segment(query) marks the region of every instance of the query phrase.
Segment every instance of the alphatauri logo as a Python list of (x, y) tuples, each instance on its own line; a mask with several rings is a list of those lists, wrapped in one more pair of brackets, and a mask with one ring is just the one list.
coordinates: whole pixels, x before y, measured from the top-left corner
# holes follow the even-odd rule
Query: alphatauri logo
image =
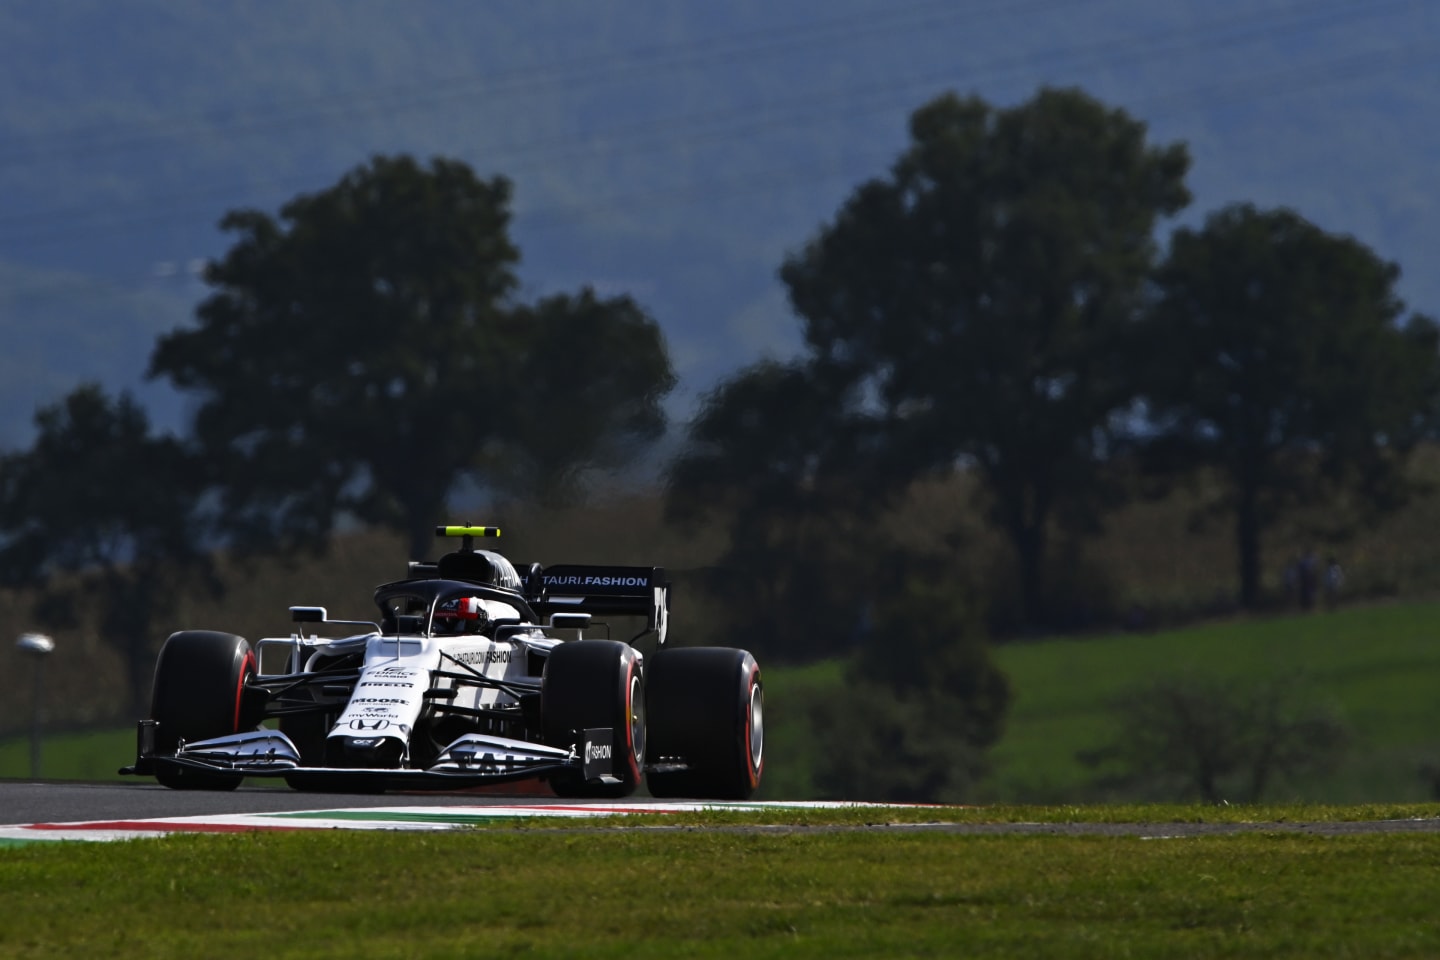
[(637, 577), (603, 576), (588, 576), (571, 575), (567, 576), (545, 576), (543, 579), (547, 587), (564, 586), (625, 587), (645, 587), (649, 585), (649, 578)]

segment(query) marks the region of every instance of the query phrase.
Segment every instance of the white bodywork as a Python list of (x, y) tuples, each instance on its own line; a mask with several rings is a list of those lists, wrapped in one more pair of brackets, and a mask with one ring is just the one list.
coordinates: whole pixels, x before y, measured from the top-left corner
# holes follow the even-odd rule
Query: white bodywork
[[(449, 705), (469, 709), (492, 708), (517, 702), (501, 689), (463, 684), (442, 677), (431, 681), (436, 672), (472, 673), (498, 681), (531, 679), (526, 664), (530, 652), (547, 653), (559, 640), (544, 636), (538, 627), (497, 641), (483, 636), (461, 634), (448, 636), (390, 636), (374, 631), (333, 640), (296, 634), (288, 638), (266, 638), (259, 641), (261, 676), (267, 676), (267, 664), (273, 663), (280, 646), (286, 651), (283, 673), (302, 673), (311, 669), (319, 657), (347, 653), (364, 646), (363, 666), (348, 703), (331, 728), (330, 736), (385, 738), (399, 741), (408, 760), (409, 739), (427, 703), (427, 691), (453, 690), (453, 696), (444, 698)], [(490, 620), (515, 619), (520, 615), (516, 608), (497, 600), (480, 600)], [(490, 736), (493, 742), (522, 745), (532, 752), (537, 745)], [(441, 757), (459, 745), (450, 745)]]
[[(248, 775), (282, 775), (301, 790), (378, 783), (382, 788), (429, 787), (522, 780), (528, 776), (598, 789), (638, 777), (643, 726), (643, 699), (631, 683), (622, 717), (588, 690), (589, 660), (550, 656), (559, 644), (580, 638), (593, 616), (602, 616), (608, 645), (585, 650), (618, 650), (616, 664), (639, 678), (640, 656), (632, 644), (645, 635), (662, 645), (667, 631), (669, 588), (662, 568), (528, 564), (524, 577), (501, 555), (471, 548), (470, 538), (490, 528), (444, 527), (436, 534), (464, 537), (464, 547), (435, 561), (413, 561), (406, 579), (376, 586), (377, 622), (331, 619), (323, 607), (290, 607), (295, 634), (259, 639), (237, 669), (233, 734), (186, 740), (182, 730), (216, 730), (212, 717), (176, 711), (139, 722), (136, 764), (126, 772), (154, 774), (169, 786), (229, 789)], [(643, 618), (647, 627), (627, 643), (608, 640), (612, 618)], [(636, 744), (629, 772), (617, 774), (612, 747), (617, 737)], [(193, 630), (170, 638), (189, 651), (221, 634)], [(587, 664), (578, 672), (555, 668), (566, 680), (553, 680), (550, 667), (561, 662)], [(557, 689), (555, 704), (586, 704), (582, 709), (548, 708), (542, 700)], [(306, 635), (310, 629), (350, 633), (341, 636)], [(594, 681), (603, 688), (617, 681), (601, 672)], [(178, 674), (170, 679), (172, 688), (189, 681)], [(172, 730), (167, 743), (156, 734)]]

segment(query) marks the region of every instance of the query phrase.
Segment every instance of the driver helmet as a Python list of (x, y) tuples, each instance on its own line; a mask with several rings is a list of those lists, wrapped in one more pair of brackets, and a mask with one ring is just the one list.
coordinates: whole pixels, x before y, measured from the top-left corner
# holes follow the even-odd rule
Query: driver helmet
[(461, 597), (442, 603), (437, 607), (434, 617), (434, 628), (436, 632), (455, 634), (481, 632), (488, 622), (488, 615), (482, 600), (477, 597)]

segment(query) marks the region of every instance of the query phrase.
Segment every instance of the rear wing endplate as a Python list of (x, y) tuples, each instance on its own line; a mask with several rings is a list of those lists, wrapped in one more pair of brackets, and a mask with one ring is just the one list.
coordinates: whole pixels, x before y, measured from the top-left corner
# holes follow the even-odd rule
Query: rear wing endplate
[(524, 595), (535, 612), (542, 616), (562, 612), (588, 613), (598, 616), (641, 616), (647, 618), (647, 633), (655, 633), (662, 646), (667, 635), (670, 584), (662, 567), (649, 567), (578, 565), (558, 565), (542, 568), (537, 565), (522, 573)]

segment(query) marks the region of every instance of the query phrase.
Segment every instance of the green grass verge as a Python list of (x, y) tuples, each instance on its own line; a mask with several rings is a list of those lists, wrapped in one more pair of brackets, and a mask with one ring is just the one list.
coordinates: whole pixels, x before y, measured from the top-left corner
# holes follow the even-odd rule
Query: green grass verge
[[(1144, 804), (924, 806), (809, 808), (775, 807), (759, 810), (711, 809), (694, 813), (629, 815), (600, 821), (615, 826), (735, 826), (780, 825), (810, 828), (949, 823), (962, 824), (1282, 824), (1431, 819), (1440, 818), (1440, 802), (1406, 804), (1319, 805), (1315, 804)], [(556, 829), (555, 819), (535, 818), (511, 822), (514, 826)]]
[[(89, 732), (45, 735), (42, 740), (40, 776), (45, 779), (88, 780), (119, 780), (118, 768), (135, 760), (135, 731), (133, 727)], [(0, 778), (27, 779), (32, 777), (30, 738), (25, 736), (0, 740)]]
[(0, 913), (0, 954), (8, 956), (280, 957), (675, 956), (818, 957), (935, 956), (1160, 957), (1423, 957), (1440, 953), (1430, 888), (1440, 835), (1321, 837), (1279, 833), (1180, 840), (1039, 836), (991, 837), (854, 832), (749, 833), (688, 831), (480, 829), (438, 834), (310, 832), (175, 837), (103, 844), (42, 843), (0, 849), (0, 882), (8, 909)]
[[(1157, 678), (1187, 673), (1251, 685), (1274, 679), (1297, 679), (1315, 701), (1333, 707), (1353, 729), (1354, 743), (1333, 772), (1304, 781), (1276, 783), (1268, 798), (1327, 803), (1417, 802), (1435, 799), (1436, 782), (1425, 770), (1440, 770), (1440, 697), (1435, 696), (1435, 678), (1440, 675), (1440, 601), (1366, 605), (1307, 615), (1231, 621), (1168, 631), (1007, 643), (994, 648), (997, 662), (1010, 681), (1014, 696), (1001, 741), (991, 753), (992, 771), (976, 798), (985, 802), (1072, 803), (1094, 798), (1091, 773), (1077, 756), (1106, 744), (1119, 734), (1113, 706), (1125, 692)], [(809, 757), (801, 718), (784, 711), (783, 698), (792, 692), (838, 690), (842, 678), (837, 664), (796, 669), (766, 667), (766, 678), (777, 705), (767, 731), (774, 745), (775, 788), (766, 797), (809, 796)]]
[(1435, 678), (1440, 672), (1440, 602), (1355, 607), (1331, 613), (1216, 624), (1165, 632), (1005, 645), (995, 653), (1016, 694), (1003, 739), (993, 754), (994, 772), (986, 791), (996, 799), (1057, 802), (1081, 796), (1089, 773), (1077, 759), (1077, 752), (1104, 744), (1117, 733), (1111, 705), (1127, 690), (1155, 677), (1185, 672), (1223, 677), (1242, 685), (1270, 678), (1299, 676), (1317, 699), (1332, 704), (1354, 729), (1356, 742), (1335, 773), (1310, 782), (1283, 785), (1293, 798), (1337, 802), (1430, 800), (1430, 785), (1420, 776), (1423, 765), (1440, 760), (1440, 697), (1435, 697)]

